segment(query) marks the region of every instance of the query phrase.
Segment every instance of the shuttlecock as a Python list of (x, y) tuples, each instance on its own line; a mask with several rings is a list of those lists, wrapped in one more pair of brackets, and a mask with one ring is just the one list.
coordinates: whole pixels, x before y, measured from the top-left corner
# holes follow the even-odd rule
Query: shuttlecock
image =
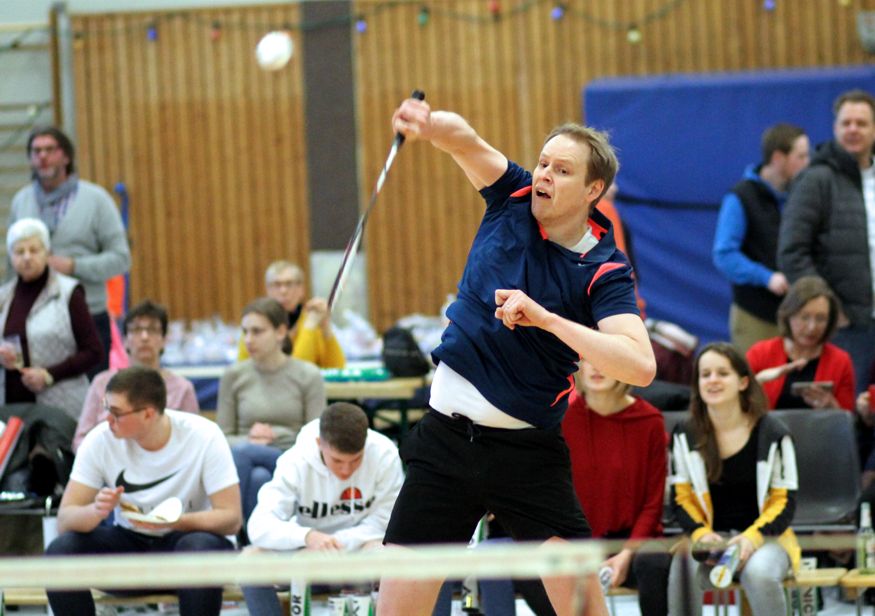
[(258, 43), (255, 50), (257, 62), (262, 69), (272, 71), (281, 69), (288, 63), (292, 56), (294, 47), (292, 38), (288, 32), (282, 31), (274, 31), (265, 35)]

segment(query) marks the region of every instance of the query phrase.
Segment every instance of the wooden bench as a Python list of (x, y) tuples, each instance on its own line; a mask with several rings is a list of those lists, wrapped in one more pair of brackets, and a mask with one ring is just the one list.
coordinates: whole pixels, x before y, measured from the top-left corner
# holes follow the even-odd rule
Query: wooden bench
[[(117, 606), (159, 604), (174, 604), (178, 602), (178, 597), (172, 593), (162, 593), (118, 596), (94, 589), (91, 592), (96, 604), (111, 605)], [(48, 601), (45, 589), (41, 588), (12, 588), (3, 590), (3, 606), (48, 606)], [(223, 589), (223, 602), (242, 602), (244, 599), (242, 591), (239, 586), (229, 585)], [(289, 601), (289, 591), (278, 593), (284, 613), (288, 613)]]
[(857, 616), (862, 615), (862, 602), (864, 593), (866, 589), (875, 587), (875, 574), (866, 574), (862, 573), (857, 569), (853, 569), (843, 576), (840, 582), (841, 587), (847, 590), (849, 594), (854, 598)]
[[(808, 588), (846, 586), (845, 579), (849, 575), (849, 587), (855, 586), (859, 588), (875, 587), (875, 574), (864, 576), (855, 571), (849, 572), (844, 568), (823, 568), (808, 570), (800, 570), (796, 576), (785, 580), (784, 587), (787, 594), (788, 614), (792, 613), (793, 606), (791, 599), (793, 592)], [(722, 606), (724, 615), (728, 613), (730, 603), (728, 599), (724, 600), (731, 592), (738, 591), (741, 599), (740, 614), (751, 614), (750, 609), (743, 595), (742, 588), (739, 583), (733, 583), (728, 587), (719, 591), (713, 591), (715, 599), (715, 610), (718, 614)], [(621, 587), (611, 589), (606, 593), (611, 613), (616, 613), (613, 597), (637, 595), (637, 590)], [(860, 612), (858, 606), (858, 616)]]

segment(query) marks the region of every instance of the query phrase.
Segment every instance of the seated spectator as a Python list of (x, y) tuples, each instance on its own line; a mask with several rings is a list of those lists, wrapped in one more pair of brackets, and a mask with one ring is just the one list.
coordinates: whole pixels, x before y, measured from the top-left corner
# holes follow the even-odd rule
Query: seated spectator
[[(864, 463), (861, 480), (864, 493), (862, 499), (875, 503), (875, 450), (872, 449), (872, 445), (875, 440), (875, 433), (871, 430), (875, 424), (871, 394), (868, 387), (857, 396), (855, 406), (860, 422), (857, 427), (857, 435), (860, 458)], [(870, 368), (868, 382), (869, 387), (875, 384), (875, 362)]]
[[(47, 547), (48, 556), (103, 554), (213, 551), (234, 549), (225, 535), (237, 533), (241, 523), (240, 494), (230, 451), (218, 427), (209, 420), (194, 414), (165, 409), (166, 391), (164, 380), (158, 371), (143, 367), (133, 367), (120, 371), (111, 378), (106, 387), (106, 404), (110, 417), (89, 433), (81, 445), (58, 511), (58, 530), (61, 534)], [(222, 588), (190, 588), (177, 590), (181, 615), (219, 615), (222, 602)], [(95, 608), (91, 593), (84, 591), (48, 591), (49, 602), (54, 613), (69, 615), (94, 615)], [(184, 507), (179, 520), (165, 523), (135, 521), (124, 517), (123, 510), (133, 508), (147, 514), (169, 497), (179, 497)], [(101, 524), (113, 512), (114, 525)]]
[[(801, 551), (791, 527), (798, 481), (792, 438), (782, 422), (766, 412), (761, 389), (743, 356), (729, 343), (712, 343), (705, 347), (696, 360), (694, 385), (689, 420), (677, 426), (673, 434), (671, 487), (678, 522), (686, 535), (706, 553), (730, 545), (738, 546), (740, 559), (737, 574), (755, 616), (772, 616), (787, 612), (782, 583), (789, 571), (798, 567)], [(714, 563), (707, 561), (699, 565), (681, 549), (672, 561), (669, 585), (669, 614), (680, 615), (687, 605), (693, 614), (701, 613), (701, 590), (710, 587), (709, 572)], [(684, 565), (698, 570), (687, 577), (693, 584), (683, 585)]]
[(278, 302), (268, 297), (252, 301), (243, 311), (242, 322), (243, 340), (250, 358), (228, 367), (221, 379), (218, 398), (217, 421), (232, 447), (232, 452), (239, 476), (245, 521), (255, 507), (258, 491), (272, 476), (277, 460), (284, 451), (293, 445), (298, 432), (304, 424), (319, 417), (326, 404), (324, 384), (320, 371), (314, 364), (296, 359), (283, 353), (282, 346), (288, 335), (286, 313)]
[[(769, 408), (786, 409), (810, 407), (815, 408), (838, 408), (854, 411), (854, 371), (849, 354), (828, 341), (835, 331), (840, 311), (838, 299), (822, 278), (815, 276), (806, 276), (797, 280), (790, 288), (778, 309), (778, 319), (781, 336), (761, 341), (753, 345), (747, 353), (747, 359), (767, 397)], [(812, 386), (804, 388), (799, 395), (792, 390), (794, 382), (832, 382), (831, 388)]]
[[(279, 302), (286, 312), (288, 333), (288, 338), (283, 347), (283, 351), (298, 359), (313, 363), (322, 368), (343, 368), (345, 364), (344, 354), (332, 330), (327, 302), (320, 297), (304, 302), (305, 288), (304, 275), (300, 267), (290, 262), (281, 260), (271, 263), (266, 270), (265, 277), (267, 296)], [(243, 340), (241, 338), (238, 350), (238, 360), (246, 359), (249, 355)]]
[(34, 218), (23, 218), (11, 225), (7, 232), (7, 249), (17, 276), (0, 287), (0, 321), (4, 340), (0, 345), (0, 361), (3, 367), (3, 403), (34, 402), (63, 409), (74, 421), (79, 417), (88, 387), (87, 371), (103, 359), (103, 348), (87, 306), (82, 285), (75, 279), (57, 272), (48, 266), (50, 243), (48, 229), (42, 221)]
[[(397, 448), (390, 439), (368, 428), (368, 416), (358, 407), (348, 403), (335, 403), (327, 407), (320, 418), (309, 423), (302, 429), (294, 446), (280, 457), (273, 479), (260, 491), (257, 505), (248, 522), (248, 534), (255, 549), (283, 551), (303, 550), (348, 551), (377, 547), (381, 545), (390, 514), (403, 480), (403, 472)], [(278, 616), (282, 613), (275, 589), (271, 587), (243, 588), (250, 613), (262, 616)]]
[(584, 359), (576, 376), (576, 391), (572, 393), (562, 424), (562, 431), (569, 448), (573, 482), (594, 538), (629, 540), (623, 549), (602, 564), (612, 570), (611, 587), (625, 586), (639, 589), (639, 606), (643, 616), (664, 616), (667, 612), (666, 590), (670, 555), (651, 552), (636, 552), (636, 548), (647, 539), (661, 536), (664, 492), (667, 467), (666, 435), (662, 413), (643, 400), (629, 394), (630, 386), (605, 376)]
[[(129, 310), (123, 321), (123, 330), (125, 346), (130, 358), (132, 366), (144, 366), (159, 371), (164, 379), (167, 391), (167, 406), (172, 409), (198, 413), (199, 407), (193, 384), (187, 379), (160, 367), (160, 358), (166, 342), (168, 315), (165, 307), (150, 300), (145, 300)], [(98, 424), (108, 418), (108, 412), (104, 409), (103, 402), (107, 382), (119, 370), (109, 369), (96, 375), (89, 387), (73, 441), (73, 450), (77, 451), (86, 434)]]

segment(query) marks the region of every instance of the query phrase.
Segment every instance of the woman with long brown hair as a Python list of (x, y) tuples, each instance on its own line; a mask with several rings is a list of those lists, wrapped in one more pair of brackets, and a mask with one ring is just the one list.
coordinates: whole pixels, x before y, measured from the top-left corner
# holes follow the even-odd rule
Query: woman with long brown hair
[[(786, 612), (782, 582), (790, 570), (798, 566), (800, 550), (790, 525), (795, 508), (795, 495), (798, 485), (794, 446), (787, 428), (774, 416), (767, 414), (762, 391), (744, 357), (731, 344), (719, 342), (707, 345), (696, 358), (689, 420), (675, 429), (673, 437), (671, 484), (677, 519), (686, 534), (704, 553), (735, 545), (739, 555), (738, 578), (743, 586), (755, 616), (769, 616)], [(679, 614), (682, 605), (692, 605), (696, 614), (701, 610), (701, 590), (709, 587), (710, 563), (702, 563), (698, 568), (698, 579), (685, 590), (681, 583), (683, 562), (689, 558), (680, 552), (674, 559), (669, 581), (669, 614)]]

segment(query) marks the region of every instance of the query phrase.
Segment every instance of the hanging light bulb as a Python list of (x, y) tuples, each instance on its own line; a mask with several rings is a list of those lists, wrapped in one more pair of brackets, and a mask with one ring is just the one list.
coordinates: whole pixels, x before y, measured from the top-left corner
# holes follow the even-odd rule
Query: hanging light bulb
[(158, 38), (158, 34), (157, 25), (153, 22), (148, 25), (147, 30), (147, 40), (155, 42)]
[(215, 42), (221, 39), (222, 32), (221, 27), (221, 23), (217, 21), (213, 21), (210, 33), (210, 37), (211, 41)]
[(776, 6), (776, 0), (764, 0), (763, 4), (763, 8), (767, 11), (771, 12), (775, 10)]
[(368, 25), (366, 20), (365, 20), (364, 16), (359, 16), (356, 21), (355, 28), (356, 26), (356, 31), (360, 34), (364, 34), (367, 30)]
[(420, 27), (425, 27), (429, 23), (430, 17), (430, 12), (428, 6), (422, 6), (417, 16), (417, 22)]
[(550, 14), (552, 21), (559, 21), (564, 17), (566, 9), (563, 4), (557, 4), (552, 9)]
[(498, 19), (500, 15), (501, 11), (501, 4), (499, 0), (489, 0), (487, 6), (488, 12), (494, 17), (492, 18)]

